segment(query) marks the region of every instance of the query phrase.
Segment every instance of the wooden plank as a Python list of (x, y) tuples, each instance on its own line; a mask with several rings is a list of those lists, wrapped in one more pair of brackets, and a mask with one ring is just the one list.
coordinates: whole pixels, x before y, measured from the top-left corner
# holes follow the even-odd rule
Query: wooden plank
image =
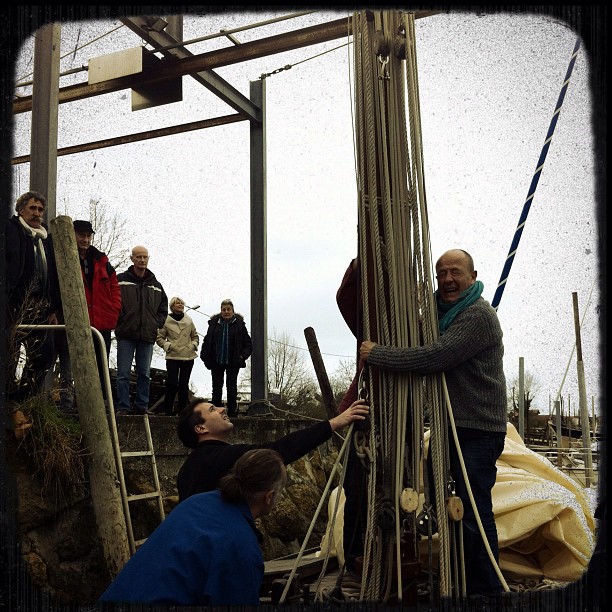
[[(292, 572), (297, 557), (289, 557), (285, 558), (271, 560), (265, 562), (264, 578), (264, 583), (270, 583), (274, 580), (280, 578)], [(315, 553), (311, 553), (301, 558), (297, 569), (297, 573), (303, 581), (307, 578), (314, 576), (318, 576), (322, 569), (325, 558), (324, 556), (317, 557)], [(329, 558), (326, 570), (331, 571), (337, 569), (338, 565), (337, 557), (334, 556)]]

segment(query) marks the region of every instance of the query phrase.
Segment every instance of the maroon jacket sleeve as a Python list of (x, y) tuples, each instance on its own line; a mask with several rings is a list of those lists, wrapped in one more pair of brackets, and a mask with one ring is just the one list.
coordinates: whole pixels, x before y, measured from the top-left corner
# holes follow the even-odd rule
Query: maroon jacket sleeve
[[(352, 333), (358, 340), (361, 333), (361, 321), (362, 313), (360, 283), (360, 272), (358, 260), (356, 257), (350, 263), (346, 270), (340, 286), (337, 292), (336, 299), (340, 312)], [(353, 379), (347, 391), (338, 405), (337, 412), (341, 413), (345, 410), (357, 399), (358, 393), (358, 385), (359, 373), (363, 366), (363, 362), (359, 360), (358, 370)]]
[(351, 262), (346, 270), (340, 286), (337, 292), (336, 299), (339, 310), (349, 328), (355, 337), (358, 338), (360, 331), (361, 298), (360, 291), (360, 274), (358, 261), (356, 257)]

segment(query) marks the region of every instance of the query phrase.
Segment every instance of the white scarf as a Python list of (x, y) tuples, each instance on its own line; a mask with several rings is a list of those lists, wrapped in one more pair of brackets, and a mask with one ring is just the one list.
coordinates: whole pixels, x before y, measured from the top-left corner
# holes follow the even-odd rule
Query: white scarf
[(24, 219), (24, 218), (19, 215), (18, 217), (20, 222), (25, 229), (29, 232), (32, 238), (39, 237), (43, 240), (47, 238), (47, 232), (44, 227), (36, 228), (31, 227)]
[(47, 260), (43, 242), (48, 236), (46, 229), (44, 227), (34, 228), (27, 224), (23, 217), (19, 215), (18, 217), (21, 224), (26, 229), (33, 241), (33, 244), (35, 256), (39, 262), (40, 266), (39, 270), (43, 289), (46, 285), (47, 279)]

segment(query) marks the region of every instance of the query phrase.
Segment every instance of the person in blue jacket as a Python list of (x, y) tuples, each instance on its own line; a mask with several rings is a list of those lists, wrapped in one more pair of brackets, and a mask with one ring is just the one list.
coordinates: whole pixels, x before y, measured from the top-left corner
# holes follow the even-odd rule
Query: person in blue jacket
[(217, 490), (192, 496), (175, 507), (126, 564), (100, 598), (101, 602), (186, 605), (194, 606), (235, 605), (260, 605), (259, 595), (264, 576), (264, 560), (260, 545), (262, 537), (255, 524), (255, 519), (268, 514), (273, 510), (286, 481), (286, 469), (279, 453), (270, 449), (254, 449), (244, 454), (221, 480)]

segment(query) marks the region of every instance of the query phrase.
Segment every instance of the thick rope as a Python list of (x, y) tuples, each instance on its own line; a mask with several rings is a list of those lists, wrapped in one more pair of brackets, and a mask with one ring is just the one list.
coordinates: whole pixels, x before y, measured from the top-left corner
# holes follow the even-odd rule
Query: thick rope
[[(345, 454), (346, 449), (352, 438), (354, 423), (351, 423), (346, 437), (339, 452), (318, 505), (299, 552), (297, 556), (284, 589), (278, 603), (284, 603), (293, 580), (299, 567), (300, 562), (320, 513), (327, 498), (335, 475), (339, 468), (341, 460)], [(346, 471), (346, 461), (341, 471), (341, 477), (339, 485), (340, 489), (342, 488)], [(330, 530), (330, 537), (333, 533), (333, 524)], [(325, 571), (327, 560), (326, 558), (323, 571)], [(338, 506), (336, 502), (334, 517)]]

